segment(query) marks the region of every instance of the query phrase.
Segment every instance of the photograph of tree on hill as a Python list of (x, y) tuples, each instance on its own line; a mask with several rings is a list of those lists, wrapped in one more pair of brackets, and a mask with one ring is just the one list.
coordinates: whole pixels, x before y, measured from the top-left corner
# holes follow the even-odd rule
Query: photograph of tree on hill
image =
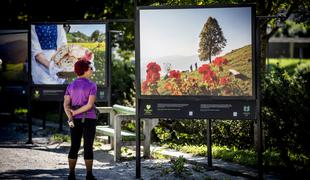
[(252, 13), (250, 7), (225, 7), (221, 8), (204, 8), (164, 9), (140, 9), (139, 20), (140, 26), (139, 30), (140, 56), (140, 73), (141, 95), (181, 96), (184, 95), (229, 96), (252, 96), (253, 82), (252, 71), (253, 73), (252, 30)]

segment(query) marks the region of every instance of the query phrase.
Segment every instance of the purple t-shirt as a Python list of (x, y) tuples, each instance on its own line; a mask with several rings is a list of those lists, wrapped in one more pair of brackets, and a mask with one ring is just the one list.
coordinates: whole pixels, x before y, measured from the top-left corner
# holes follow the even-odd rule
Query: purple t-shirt
[[(94, 95), (96, 96), (97, 91), (97, 87), (95, 83), (86, 78), (78, 78), (69, 84), (66, 90), (65, 95), (69, 95), (71, 99), (71, 106), (82, 106), (87, 104), (88, 100), (90, 95)], [(95, 110), (96, 109), (92, 108), (91, 109), (87, 111), (85, 118), (96, 119), (96, 115)], [(72, 118), (79, 119), (83, 118), (84, 114), (83, 116), (84, 112), (80, 114), (76, 115)]]

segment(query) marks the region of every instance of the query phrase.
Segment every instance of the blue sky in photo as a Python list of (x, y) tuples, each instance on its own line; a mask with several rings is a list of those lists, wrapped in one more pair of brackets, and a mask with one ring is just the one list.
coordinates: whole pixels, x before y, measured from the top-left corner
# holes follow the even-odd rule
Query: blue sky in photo
[[(165, 57), (171, 57), (170, 60), (173, 63), (172, 68), (182, 70), (186, 70), (193, 62), (186, 62), (186, 61), (175, 64), (172, 57), (177, 56), (181, 57), (185, 56), (190, 57), (199, 64), (207, 62), (200, 62), (198, 58), (199, 39), (199, 35), (205, 23), (210, 16), (216, 19), (223, 32), (224, 36), (227, 39), (226, 46), (218, 56), (224, 55), (232, 50), (251, 44), (252, 39), (251, 28), (251, 9), (248, 7), (234, 7), (232, 8), (213, 8), (179, 9), (154, 9), (140, 10), (140, 47), (141, 67), (145, 67), (148, 62), (160, 59), (159, 60), (161, 66), (165, 63), (160, 60)], [(144, 76), (143, 69), (142, 70), (142, 77)]]
[(95, 30), (99, 30), (100, 32), (105, 33), (106, 29), (106, 25), (104, 24), (70, 24), (71, 27), (70, 32), (75, 32), (79, 31), (87, 35), (88, 36), (90, 36)]

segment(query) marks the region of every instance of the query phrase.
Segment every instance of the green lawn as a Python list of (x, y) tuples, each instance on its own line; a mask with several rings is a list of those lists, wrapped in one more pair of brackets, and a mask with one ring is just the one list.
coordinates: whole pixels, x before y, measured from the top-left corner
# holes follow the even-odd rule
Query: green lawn
[[(236, 147), (230, 148), (223, 146), (212, 145), (212, 154), (213, 158), (219, 158), (227, 161), (249, 166), (255, 167), (257, 163), (257, 153), (253, 150), (245, 150), (237, 149)], [(169, 143), (162, 146), (177, 150), (185, 153), (189, 153), (195, 156), (207, 156), (207, 145), (180, 145)], [(263, 153), (264, 161), (264, 165), (270, 167), (285, 167), (285, 163), (281, 160), (280, 155), (276, 150), (272, 150), (268, 149)], [(310, 160), (306, 155), (302, 154), (295, 154), (289, 153), (289, 158), (301, 167), (304, 167), (308, 165)]]
[(267, 59), (267, 65), (268, 71), (270, 71), (278, 65), (282, 68), (285, 68), (289, 73), (293, 73), (296, 67), (297, 67), (301, 64), (306, 64), (310, 66), (310, 59), (301, 59), (287, 58), (281, 58), (277, 59), (269, 58), (271, 59)]

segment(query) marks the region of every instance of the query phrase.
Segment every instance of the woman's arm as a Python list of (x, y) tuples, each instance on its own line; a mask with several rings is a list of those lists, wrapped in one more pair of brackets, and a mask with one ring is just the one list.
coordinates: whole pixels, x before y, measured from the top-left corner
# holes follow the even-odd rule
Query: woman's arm
[(81, 113), (85, 112), (92, 108), (93, 108), (96, 98), (96, 96), (94, 95), (90, 95), (88, 101), (89, 102), (85, 105), (76, 110), (71, 110), (72, 116), (74, 116)]
[(73, 116), (71, 112), (70, 105), (71, 99), (69, 95), (65, 95), (64, 98), (64, 102), (63, 107), (64, 105), (64, 110), (68, 118), (68, 120), (72, 120), (73, 118)]
[(48, 69), (50, 64), (50, 63), (46, 58), (43, 53), (40, 53), (35, 56), (36, 61), (43, 65)]

